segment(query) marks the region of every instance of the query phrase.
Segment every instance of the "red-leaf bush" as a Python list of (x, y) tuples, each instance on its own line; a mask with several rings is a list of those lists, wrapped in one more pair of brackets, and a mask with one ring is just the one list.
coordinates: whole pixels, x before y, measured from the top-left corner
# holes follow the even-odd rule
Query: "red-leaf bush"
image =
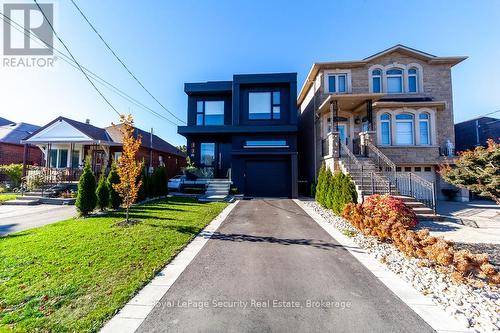
[(373, 195), (367, 198), (363, 204), (349, 204), (345, 207), (343, 215), (351, 224), (365, 235), (373, 236), (382, 241), (391, 240), (398, 249), (403, 252), (406, 256), (427, 259), (438, 265), (453, 268), (452, 276), (454, 280), (463, 282), (466, 277), (473, 276), (484, 277), (489, 283), (500, 284), (500, 275), (489, 262), (487, 254), (474, 254), (467, 250), (455, 250), (452, 242), (431, 236), (427, 229), (416, 231), (410, 230), (418, 223), (414, 212), (399, 199), (388, 196)]

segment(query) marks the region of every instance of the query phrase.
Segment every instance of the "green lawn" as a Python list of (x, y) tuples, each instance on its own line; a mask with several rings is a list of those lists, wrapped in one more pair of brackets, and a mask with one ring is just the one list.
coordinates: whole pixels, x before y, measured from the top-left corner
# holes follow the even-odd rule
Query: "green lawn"
[(223, 203), (198, 204), (193, 198), (170, 198), (134, 207), (131, 211), (131, 218), (140, 219), (143, 223), (124, 228), (113, 226), (116, 222), (123, 221), (124, 215), (121, 211), (107, 216), (83, 219), (72, 219), (0, 238), (0, 331), (81, 332), (95, 332), (167, 263), (227, 205)]
[(0, 203), (1, 203), (8, 200), (12, 200), (16, 199), (17, 194), (0, 194)]

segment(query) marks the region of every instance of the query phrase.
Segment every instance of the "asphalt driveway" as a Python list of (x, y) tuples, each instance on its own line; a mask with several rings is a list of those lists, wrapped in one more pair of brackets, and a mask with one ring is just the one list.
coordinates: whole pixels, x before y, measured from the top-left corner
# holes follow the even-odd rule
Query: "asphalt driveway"
[(0, 205), (0, 236), (37, 227), (56, 222), (70, 218), (76, 215), (76, 210), (75, 206), (44, 205), (26, 206), (20, 206)]
[(352, 332), (433, 332), (432, 328), (401, 301), (291, 200), (253, 200), (240, 202), (217, 231), (156, 306), (139, 328), (138, 332)]

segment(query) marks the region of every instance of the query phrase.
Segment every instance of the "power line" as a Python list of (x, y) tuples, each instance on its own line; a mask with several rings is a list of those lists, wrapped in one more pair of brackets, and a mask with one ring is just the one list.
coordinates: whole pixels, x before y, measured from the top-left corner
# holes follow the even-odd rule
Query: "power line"
[(104, 39), (80, 8), (74, 0), (71, 1), (75, 7), (92, 29), (97, 35), (101, 40), (107, 48), (117, 60), (134, 79), (149, 95), (152, 98), (166, 111), (175, 118), (181, 122), (185, 124), (185, 122), (179, 118), (172, 112), (168, 109), (148, 90), (143, 84), (131, 71), (118, 55), (116, 53)]
[[(114, 93), (131, 103), (154, 115), (163, 119), (175, 126), (179, 125), (147, 106), (112, 84), (82, 65), (81, 67), (88, 73), (90, 77), (105, 87), (109, 89)], [(74, 61), (69, 57), (61, 51), (49, 44), (45, 41), (37, 36), (34, 36), (37, 38), (35, 39), (33, 34), (18, 23), (13, 20), (4, 14), (0, 10), (0, 15), (2, 15), (2, 19), (12, 27), (18, 31), (22, 33), (31, 39), (39, 44), (43, 43), (46, 46), (59, 53), (62, 58), (61, 59), (77, 70), (79, 70)]]
[(34, 0), (35, 3), (45, 19), (49, 25), (52, 31), (56, 37), (64, 47), (73, 60), (75, 62), (82, 73), (89, 82), (99, 94), (103, 99), (116, 114), (120, 116), (120, 114), (117, 110), (111, 103), (103, 94), (92, 81), (76, 59), (63, 41), (59, 36), (55, 30), (52, 24), (41, 7), (38, 3), (37, 0)]

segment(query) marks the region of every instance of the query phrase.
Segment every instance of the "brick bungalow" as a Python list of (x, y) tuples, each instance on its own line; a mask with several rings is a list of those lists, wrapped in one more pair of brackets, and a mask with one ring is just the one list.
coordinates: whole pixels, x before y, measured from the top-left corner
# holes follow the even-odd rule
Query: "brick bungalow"
[[(78, 179), (86, 157), (91, 156), (93, 172), (97, 173), (110, 167), (112, 160), (117, 160), (122, 154), (122, 141), (119, 129), (112, 126), (102, 128), (91, 125), (88, 120), (86, 123), (63, 117), (59, 117), (25, 138), (24, 143), (34, 145), (43, 153), (43, 168), (52, 180), (74, 181)], [(169, 178), (179, 174), (186, 163), (186, 154), (154, 134), (136, 128), (135, 135), (142, 136), (142, 143), (138, 155), (138, 159), (144, 162), (147, 168), (154, 168), (160, 166), (165, 166)]]
[(26, 146), (26, 153), (25, 150), (25, 145), (20, 141), (40, 128), (39, 126), (21, 122), (22, 123), (14, 123), (4, 118), (0, 118), (0, 165), (15, 163), (23, 163), (25, 152), (26, 154), (26, 163), (30, 165), (38, 165), (42, 163), (42, 153), (38, 147), (30, 145)]

